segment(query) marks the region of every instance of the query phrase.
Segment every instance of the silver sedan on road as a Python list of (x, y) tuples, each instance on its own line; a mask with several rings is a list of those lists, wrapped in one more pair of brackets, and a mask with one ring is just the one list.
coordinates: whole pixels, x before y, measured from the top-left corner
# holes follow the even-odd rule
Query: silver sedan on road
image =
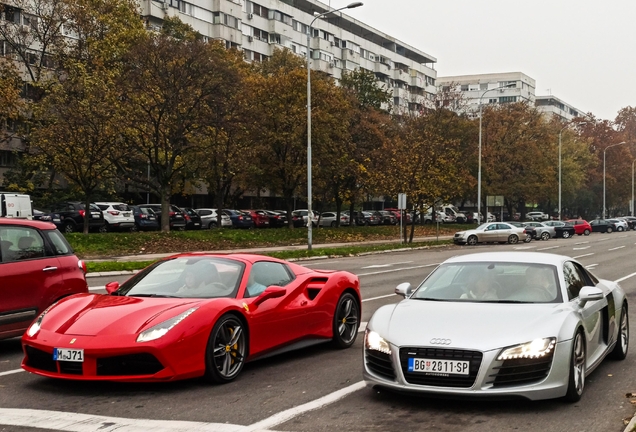
[(401, 303), (379, 307), (368, 323), (365, 335), (363, 376), (367, 385), (399, 391), (474, 397), (521, 397), (533, 400), (564, 397), (571, 402), (577, 402), (583, 394), (586, 378), (607, 355), (617, 360), (624, 360), (628, 351), (629, 334), (627, 298), (618, 283), (597, 278), (578, 262), (570, 257), (551, 254), (507, 251), (503, 252), (471, 254), (448, 259), (437, 268), (413, 291), (409, 282), (398, 285), (395, 293), (406, 297)]
[(556, 237), (556, 231), (554, 226), (549, 226), (544, 223), (540, 222), (535, 222), (532, 221), (523, 223), (527, 226), (535, 227), (535, 239), (547, 240)]
[(526, 237), (524, 228), (519, 228), (504, 222), (492, 222), (483, 224), (474, 229), (472, 229), (455, 233), (453, 240), (455, 244), (461, 244), (476, 245), (477, 243), (492, 242), (516, 244), (520, 240), (524, 240)]

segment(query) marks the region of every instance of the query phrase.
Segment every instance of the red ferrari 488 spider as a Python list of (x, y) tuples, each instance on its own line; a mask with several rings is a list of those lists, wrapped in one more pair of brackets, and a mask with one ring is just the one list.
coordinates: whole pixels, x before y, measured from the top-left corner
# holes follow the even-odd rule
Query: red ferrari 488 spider
[(156, 262), (120, 285), (116, 282), (106, 285), (108, 295), (80, 294), (64, 298), (44, 311), (29, 327), (22, 340), (25, 356), (21, 366), (27, 371), (49, 377), (80, 380), (138, 381), (166, 381), (202, 376), (213, 382), (224, 383), (236, 379), (246, 362), (314, 342), (330, 341), (338, 348), (349, 348), (356, 339), (360, 322), (361, 302), (358, 276), (342, 271), (319, 271), (274, 258), (245, 254), (220, 255), (204, 254), (181, 254)]

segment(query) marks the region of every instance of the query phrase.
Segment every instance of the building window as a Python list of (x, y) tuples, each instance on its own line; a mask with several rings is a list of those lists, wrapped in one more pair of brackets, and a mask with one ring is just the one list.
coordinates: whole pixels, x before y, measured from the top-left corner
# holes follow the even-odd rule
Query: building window
[(515, 96), (504, 96), (499, 98), (499, 102), (502, 103), (506, 103), (515, 102), (517, 101), (517, 97)]
[(17, 158), (14, 152), (10, 151), (2, 150), (0, 150), (0, 166), (5, 167), (13, 167), (17, 165)]
[(469, 85), (461, 85), (461, 91), (468, 91), (469, 89)]

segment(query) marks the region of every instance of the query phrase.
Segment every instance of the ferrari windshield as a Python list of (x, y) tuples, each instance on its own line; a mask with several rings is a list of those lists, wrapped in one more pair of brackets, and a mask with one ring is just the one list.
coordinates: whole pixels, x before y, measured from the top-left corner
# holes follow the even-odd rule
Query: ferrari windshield
[(412, 299), (472, 302), (527, 303), (553, 303), (562, 301), (561, 291), (559, 285), (556, 267), (544, 264), (520, 263), (469, 262), (467, 263), (451, 263), (440, 266), (425, 279), (411, 297)]
[(233, 260), (214, 257), (183, 257), (165, 261), (161, 261), (139, 273), (120, 287), (116, 294), (121, 295), (147, 297), (211, 298), (230, 297), (236, 296), (244, 267), (243, 263)]

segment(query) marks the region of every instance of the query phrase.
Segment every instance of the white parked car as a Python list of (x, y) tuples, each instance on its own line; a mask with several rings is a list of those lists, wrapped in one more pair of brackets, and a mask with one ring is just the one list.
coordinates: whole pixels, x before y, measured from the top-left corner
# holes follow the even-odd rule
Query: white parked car
[(534, 211), (526, 213), (526, 217), (528, 220), (539, 221), (545, 221), (550, 219), (549, 215), (543, 212), (537, 211)]
[[(336, 227), (337, 225), (336, 216), (337, 218), (337, 212), (324, 212), (320, 214), (319, 226), (324, 227)], [(350, 225), (350, 220), (349, 216), (341, 213), (340, 218), (340, 226), (346, 226)]]
[[(206, 229), (206, 228), (211, 229), (218, 227), (218, 216), (217, 209), (205, 208), (195, 209), (201, 218), (201, 228)], [(232, 227), (232, 223), (230, 217), (226, 214), (222, 214), (221, 227)]]
[(132, 209), (127, 204), (120, 202), (98, 202), (93, 203), (98, 206), (102, 211), (106, 225), (106, 231), (127, 230), (136, 229), (135, 221)]
[(521, 228), (502, 222), (493, 222), (483, 224), (474, 229), (462, 231), (455, 233), (453, 240), (455, 244), (462, 244), (475, 245), (478, 243), (492, 242), (516, 244), (520, 241), (524, 241), (526, 237), (525, 229)]

